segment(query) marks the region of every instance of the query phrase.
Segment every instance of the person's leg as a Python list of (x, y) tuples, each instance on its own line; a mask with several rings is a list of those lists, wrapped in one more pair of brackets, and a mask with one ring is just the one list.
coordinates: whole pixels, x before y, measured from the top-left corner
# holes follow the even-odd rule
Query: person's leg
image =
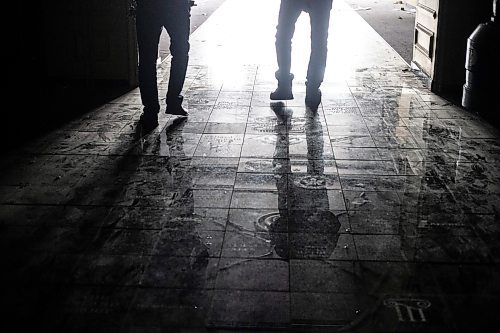
[(162, 27), (161, 23), (158, 16), (158, 9), (154, 7), (155, 2), (141, 1), (138, 5), (137, 11), (136, 24), (139, 58), (139, 85), (142, 103), (144, 106), (144, 113), (151, 113), (156, 115), (159, 110), (159, 106), (157, 80), (156, 66), (158, 54), (158, 45)]
[(164, 25), (170, 37), (170, 52), (172, 57), (167, 96), (166, 95), (167, 113), (182, 115), (188, 115), (181, 107), (183, 99), (181, 95), (185, 80), (188, 65), (190, 44), (189, 45), (190, 25), (190, 1), (186, 0), (172, 0), (167, 3), (167, 14), (165, 18)]
[(291, 48), (292, 40), (295, 30), (295, 25), (297, 20), (301, 13), (302, 9), (301, 0), (282, 0), (280, 6), (275, 45), (277, 58), (278, 70), (276, 73), (276, 77), (278, 81), (278, 88), (275, 92), (271, 93), (271, 99), (293, 99), (292, 88), (292, 84), (293, 76), (290, 72), (291, 68)]
[(312, 101), (312, 104), (319, 103), (321, 98), (320, 86), (323, 81), (325, 72), (327, 57), (328, 30), (329, 28), (330, 14), (332, 6), (332, 0), (308, 0), (309, 2), (308, 11), (310, 16), (311, 28), (311, 52), (307, 75), (307, 94), (306, 101)]

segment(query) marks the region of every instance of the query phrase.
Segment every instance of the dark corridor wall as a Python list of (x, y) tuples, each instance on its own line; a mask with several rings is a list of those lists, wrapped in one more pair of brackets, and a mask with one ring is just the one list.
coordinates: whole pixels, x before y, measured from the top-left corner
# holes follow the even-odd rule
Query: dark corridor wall
[(108, 0), (104, 2), (100, 0), (41, 0), (43, 1), (20, 2), (8, 5), (6, 12), (12, 14), (11, 23), (3, 22), (5, 41), (5, 83), (7, 87), (5, 95), (11, 107), (2, 109), (2, 119), (3, 129), (0, 134), (2, 141), (2, 148), (13, 149), (22, 143), (55, 128), (68, 121), (123, 94), (136, 86), (135, 78), (136, 66), (135, 34), (133, 20), (129, 14), (129, 0)]
[[(6, 104), (2, 109), (2, 147), (8, 147), (25, 140), (37, 128), (36, 123), (41, 119), (40, 114), (44, 112), (44, 106), (41, 102), (43, 98), (43, 90), (45, 86), (46, 74), (43, 38), (44, 33), (44, 19), (42, 13), (43, 3), (33, 3), (28, 5), (19, 3), (9, 4), (6, 12), (11, 14), (10, 21), (2, 20), (4, 40), (5, 44), (4, 51), (5, 60), (4, 67), (5, 74), (3, 83), (6, 87), (5, 98)], [(23, 133), (23, 127), (27, 133)]]

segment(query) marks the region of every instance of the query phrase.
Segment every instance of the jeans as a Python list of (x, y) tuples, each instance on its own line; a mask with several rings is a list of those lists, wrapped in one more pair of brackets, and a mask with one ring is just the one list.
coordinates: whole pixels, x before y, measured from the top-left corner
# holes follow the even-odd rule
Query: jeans
[(309, 84), (319, 87), (323, 81), (325, 71), (327, 55), (327, 48), (330, 13), (332, 6), (332, 0), (281, 0), (276, 37), (276, 50), (278, 66), (277, 78), (285, 80), (289, 77), (291, 66), (291, 48), (292, 40), (295, 30), (295, 24), (302, 11), (309, 13), (311, 28), (311, 51), (307, 74), (307, 80)]
[(136, 25), (139, 55), (139, 85), (142, 102), (145, 108), (145, 112), (158, 112), (159, 105), (156, 68), (160, 36), (163, 28), (165, 28), (170, 37), (171, 68), (167, 96), (167, 101), (177, 99), (183, 88), (187, 69), (189, 55), (190, 13), (190, 0), (138, 0)]

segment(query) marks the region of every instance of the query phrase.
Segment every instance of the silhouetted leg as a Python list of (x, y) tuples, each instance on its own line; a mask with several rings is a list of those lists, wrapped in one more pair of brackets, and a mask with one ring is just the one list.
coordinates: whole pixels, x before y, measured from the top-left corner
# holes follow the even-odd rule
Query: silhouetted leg
[(313, 89), (317, 89), (323, 81), (325, 72), (327, 57), (327, 49), (330, 14), (332, 6), (332, 0), (315, 0), (313, 5), (311, 5), (309, 11), (311, 26), (311, 52), (307, 75), (307, 80)]
[(332, 0), (316, 0), (308, 5), (308, 9), (311, 25), (311, 51), (307, 74), (306, 91), (306, 97), (305, 102), (314, 112), (318, 107), (321, 101), (321, 92), (319, 88), (324, 78), (327, 56), (328, 30), (329, 27), (330, 13), (332, 6)]
[(301, 3), (296, 0), (281, 0), (277, 29), (275, 47), (276, 45), (276, 50), (278, 69), (276, 76), (278, 80), (281, 78), (288, 79), (290, 74), (291, 64), (291, 44), (295, 29), (296, 22), (301, 13), (302, 9)]
[(182, 96), (180, 96), (184, 83), (188, 64), (190, 44), (189, 45), (190, 23), (190, 6), (189, 1), (183, 0), (177, 0), (169, 3), (168, 10), (169, 15), (165, 21), (164, 25), (170, 37), (170, 52), (172, 57), (167, 96), (167, 108), (170, 104), (174, 104), (179, 107), (182, 102)]
[(152, 113), (157, 114), (159, 110), (157, 79), (156, 65), (158, 54), (158, 45), (162, 27), (157, 11), (153, 6), (140, 2), (137, 9), (137, 13), (136, 26), (138, 43), (139, 57), (139, 84), (142, 103), (144, 106), (144, 113)]
[(296, 22), (302, 10), (301, 0), (282, 0), (281, 2), (276, 37), (276, 52), (278, 65), (278, 69), (275, 76), (278, 81), (278, 86), (276, 90), (270, 94), (270, 100), (288, 100), (293, 99), (292, 86), (292, 81), (294, 77), (290, 72), (291, 66), (291, 44), (295, 29)]

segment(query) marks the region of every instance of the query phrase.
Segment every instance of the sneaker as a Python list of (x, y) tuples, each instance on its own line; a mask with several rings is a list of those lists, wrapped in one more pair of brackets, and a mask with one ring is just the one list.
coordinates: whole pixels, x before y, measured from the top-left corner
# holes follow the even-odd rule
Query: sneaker
[(139, 123), (141, 126), (144, 133), (149, 133), (159, 125), (158, 121), (158, 117), (156, 113), (143, 113), (140, 118)]
[(167, 99), (167, 105), (165, 113), (168, 114), (182, 116), (187, 118), (188, 114), (182, 107), (183, 97), (184, 96), (180, 95), (175, 98), (173, 98)]

